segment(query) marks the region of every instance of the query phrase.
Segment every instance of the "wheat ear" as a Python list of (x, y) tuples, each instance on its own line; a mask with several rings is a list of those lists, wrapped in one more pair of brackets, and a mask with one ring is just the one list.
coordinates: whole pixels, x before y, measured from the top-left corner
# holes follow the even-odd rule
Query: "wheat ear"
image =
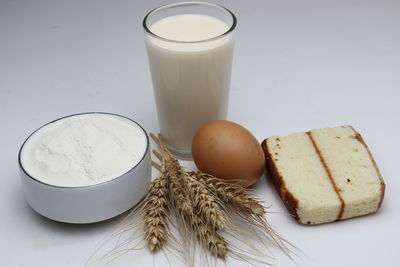
[(192, 217), (191, 224), (192, 228), (196, 235), (198, 239), (206, 249), (210, 251), (212, 255), (219, 258), (226, 259), (229, 250), (228, 245), (226, 241), (223, 237), (213, 230), (207, 225), (205, 224), (200, 216), (197, 215)]
[(153, 181), (151, 185), (147, 196), (144, 202), (143, 209), (145, 213), (143, 217), (144, 229), (144, 237), (151, 251), (155, 252), (162, 248), (166, 241), (168, 234), (168, 221), (167, 217), (168, 211), (167, 193), (166, 181), (165, 176), (162, 175)]
[(190, 174), (186, 173), (185, 175), (188, 192), (191, 197), (192, 201), (194, 207), (197, 207), (198, 212), (204, 222), (216, 231), (225, 229), (227, 222), (227, 217), (225, 212), (218, 203), (218, 201), (214, 195), (210, 193), (203, 183), (199, 182), (196, 178), (191, 176)]
[(226, 204), (238, 210), (246, 215), (251, 215), (255, 216), (260, 217), (264, 216), (266, 212), (264, 206), (258, 201), (248, 196), (247, 191), (245, 188), (232, 184), (225, 182), (222, 180), (211, 175), (204, 173), (200, 171), (193, 171), (195, 172), (190, 172), (191, 176), (196, 178), (199, 182), (204, 184), (213, 194), (217, 195), (220, 200)]
[(261, 202), (253, 198), (248, 195), (248, 189), (232, 184), (226, 182), (209, 174), (204, 173), (200, 171), (189, 172), (190, 174), (198, 179), (202, 183), (206, 185), (209, 190), (219, 197), (224, 204), (231, 207), (233, 211), (237, 212), (245, 221), (249, 222), (249, 226), (253, 227), (253, 233), (261, 239), (266, 238), (282, 250), (289, 258), (293, 260), (291, 255), (292, 251), (287, 247), (297, 248), (281, 236), (273, 229), (265, 218), (266, 213), (265, 208), (261, 203)]
[[(198, 239), (207, 250), (213, 255), (220, 258), (225, 259), (228, 253), (228, 245), (224, 238), (216, 232), (208, 225), (203, 221), (201, 216), (197, 215), (198, 210), (193, 208), (192, 202), (190, 201), (188, 189), (190, 187), (187, 180), (188, 176), (181, 166), (178, 160), (175, 159), (164, 145), (162, 141), (162, 138), (159, 134), (157, 140), (162, 152), (162, 158), (166, 160), (164, 162), (166, 176), (168, 179), (171, 201), (174, 205), (176, 215), (181, 225), (182, 230), (187, 230), (192, 229)], [(154, 134), (152, 139), (155, 139)], [(223, 225), (219, 225), (221, 228)]]
[[(165, 167), (169, 180), (170, 194), (172, 198), (172, 202), (174, 203), (175, 213), (178, 219), (179, 219), (180, 229), (184, 231), (184, 236), (190, 235), (190, 232), (194, 233), (204, 247), (211, 252), (211, 254), (217, 257), (225, 259), (228, 252), (228, 245), (224, 238), (214, 231), (208, 224), (203, 221), (201, 216), (198, 215), (199, 212), (196, 206), (193, 206), (189, 196), (187, 175), (177, 160), (171, 156), (165, 161)], [(170, 153), (167, 150), (166, 153)], [(192, 231), (188, 230), (192, 229)]]
[(183, 215), (186, 217), (190, 217), (193, 213), (193, 206), (192, 206), (188, 195), (185, 188), (183, 179), (184, 173), (179, 163), (176, 159), (172, 158), (168, 158), (165, 164), (166, 174), (168, 178), (170, 196), (171, 198), (171, 202), (174, 206), (176, 212), (178, 212), (178, 215)]

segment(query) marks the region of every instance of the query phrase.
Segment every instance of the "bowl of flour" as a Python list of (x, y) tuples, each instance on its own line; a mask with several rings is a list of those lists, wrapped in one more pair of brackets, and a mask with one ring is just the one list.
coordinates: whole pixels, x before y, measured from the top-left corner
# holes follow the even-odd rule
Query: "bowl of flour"
[(58, 119), (46, 124), (35, 131), (28, 137), (21, 147), (18, 158), (24, 194), (29, 205), (39, 214), (56, 221), (71, 223), (91, 223), (105, 220), (118, 215), (131, 208), (143, 198), (149, 187), (151, 178), (151, 170), (149, 140), (147, 133), (139, 124), (128, 118), (116, 114), (95, 112), (72, 115)]

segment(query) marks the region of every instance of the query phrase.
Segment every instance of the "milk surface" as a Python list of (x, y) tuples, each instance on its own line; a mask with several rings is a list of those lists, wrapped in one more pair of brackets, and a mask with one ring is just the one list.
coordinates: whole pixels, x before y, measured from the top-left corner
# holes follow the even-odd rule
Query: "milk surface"
[(229, 30), (229, 26), (222, 21), (215, 18), (203, 15), (178, 15), (161, 19), (149, 27), (151, 31), (158, 36), (172, 41), (165, 40), (148, 35), (146, 42), (160, 126), (160, 130), (168, 146), (174, 150), (190, 151), (192, 139), (198, 128), (209, 121), (226, 118), (228, 103), (233, 46), (233, 37), (229, 34), (220, 36)]
[(188, 42), (207, 40), (211, 38), (216, 37), (226, 32), (229, 28), (225, 23), (215, 18), (209, 16), (201, 15), (178, 15), (176, 16), (168, 17), (157, 22), (151, 26), (151, 31), (158, 36), (171, 40), (180, 41), (184, 41)]

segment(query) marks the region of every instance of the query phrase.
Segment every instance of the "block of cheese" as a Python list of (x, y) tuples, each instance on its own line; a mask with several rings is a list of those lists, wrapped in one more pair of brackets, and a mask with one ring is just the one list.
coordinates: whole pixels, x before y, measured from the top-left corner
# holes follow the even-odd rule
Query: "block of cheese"
[(378, 210), (382, 203), (385, 189), (385, 184), (382, 177), (369, 149), (359, 133), (352, 126), (341, 126), (337, 127), (312, 130), (308, 132), (295, 133), (285, 137), (270, 137), (261, 142), (266, 157), (267, 169), (282, 200), (289, 211), (300, 223), (309, 225), (326, 223), (372, 213)]

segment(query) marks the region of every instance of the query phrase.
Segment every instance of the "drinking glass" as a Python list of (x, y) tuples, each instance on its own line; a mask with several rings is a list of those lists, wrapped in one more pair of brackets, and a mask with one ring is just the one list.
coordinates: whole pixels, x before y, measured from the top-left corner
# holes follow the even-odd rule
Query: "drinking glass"
[[(150, 11), (143, 20), (143, 25), (145, 32), (145, 39), (160, 129), (163, 140), (172, 153), (181, 158), (191, 158), (191, 144), (195, 133), (200, 127), (210, 121), (226, 119), (228, 106), (232, 59), (234, 43), (233, 35), (236, 25), (236, 19), (233, 13), (224, 7), (215, 4), (204, 2), (180, 2), (182, 3), (169, 4)], [(178, 16), (185, 21), (182, 15), (212, 18), (224, 23), (227, 29), (215, 36), (198, 40), (174, 39), (153, 32), (152, 27), (157, 23), (162, 23), (164, 19)], [(204, 23), (204, 27), (213, 27), (213, 25)]]

